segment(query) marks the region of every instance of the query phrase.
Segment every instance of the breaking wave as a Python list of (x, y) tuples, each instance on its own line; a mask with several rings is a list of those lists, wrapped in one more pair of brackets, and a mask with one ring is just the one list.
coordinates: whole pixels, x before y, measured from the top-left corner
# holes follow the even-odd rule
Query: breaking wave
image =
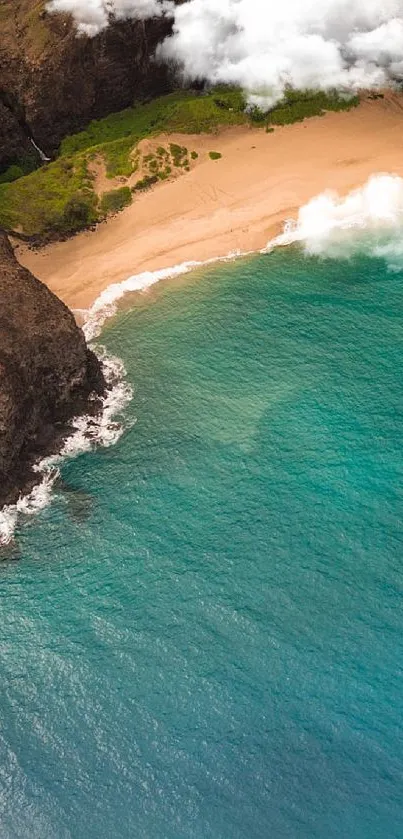
[(397, 175), (379, 174), (370, 177), (364, 186), (353, 190), (344, 197), (340, 197), (337, 192), (328, 190), (315, 197), (300, 209), (296, 221), (291, 220), (286, 223), (282, 234), (269, 242), (263, 252), (269, 252), (276, 247), (300, 242), (306, 254), (337, 258), (347, 258), (360, 253), (365, 253), (371, 256), (384, 258), (391, 269), (399, 269), (403, 267), (403, 179)]
[(226, 262), (247, 254), (240, 251), (234, 251), (225, 256), (216, 257), (203, 261), (187, 261), (171, 267), (154, 271), (146, 271), (132, 276), (119, 283), (111, 284), (101, 293), (87, 313), (83, 329), (87, 341), (92, 340), (99, 335), (105, 321), (116, 313), (118, 301), (123, 298), (126, 294), (145, 290), (164, 279), (170, 279), (188, 273), (194, 269), (218, 262)]
[(49, 504), (53, 487), (59, 475), (60, 465), (66, 460), (99, 446), (106, 447), (115, 444), (124, 432), (125, 424), (115, 419), (123, 410), (132, 398), (132, 389), (125, 379), (125, 369), (120, 359), (106, 355), (105, 351), (100, 347), (98, 354), (102, 361), (104, 374), (107, 384), (107, 392), (102, 401), (102, 409), (98, 415), (85, 415), (74, 418), (71, 423), (73, 431), (66, 439), (59, 453), (41, 459), (33, 468), (42, 478), (29, 494), (21, 496), (15, 504), (4, 507), (0, 512), (0, 546), (8, 545), (13, 539), (18, 519), (22, 516), (30, 516), (37, 513)]
[[(281, 234), (269, 241), (261, 253), (270, 253), (274, 248), (299, 243), (307, 255), (337, 258), (347, 258), (359, 253), (384, 258), (391, 269), (403, 269), (403, 179), (397, 175), (379, 174), (371, 177), (363, 187), (354, 190), (344, 197), (340, 197), (337, 192), (328, 190), (312, 199), (299, 210), (297, 220), (287, 221)], [(20, 498), (17, 503), (0, 510), (0, 546), (12, 541), (17, 521), (20, 515), (32, 515), (47, 506), (62, 462), (97, 446), (109, 446), (115, 444), (124, 431), (125, 425), (114, 418), (121, 413), (132, 397), (132, 390), (125, 378), (125, 368), (119, 359), (109, 357), (104, 350), (97, 350), (103, 363), (108, 388), (99, 416), (78, 416), (72, 423), (74, 431), (66, 440), (58, 455), (43, 458), (34, 469), (42, 475), (42, 479), (30, 494)], [(83, 328), (87, 341), (94, 340), (100, 333), (104, 322), (117, 311), (117, 302), (128, 293), (145, 290), (160, 281), (185, 274), (196, 268), (215, 263), (231, 261), (237, 257), (250, 255), (250, 252), (234, 251), (228, 255), (203, 261), (188, 261), (172, 267), (134, 275), (119, 283), (112, 284), (103, 291), (86, 314)]]

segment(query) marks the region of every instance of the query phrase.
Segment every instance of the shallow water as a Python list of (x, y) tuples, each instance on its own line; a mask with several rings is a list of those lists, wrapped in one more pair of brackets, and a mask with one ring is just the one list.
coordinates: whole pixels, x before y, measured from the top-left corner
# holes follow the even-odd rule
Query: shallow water
[(36, 518), (19, 522), (18, 551), (0, 566), (0, 669), (0, 834), (3, 839), (208, 839), (282, 839), (402, 837), (403, 828), (402, 655), (403, 388), (403, 274), (387, 272), (383, 261), (358, 258), (349, 263), (306, 259), (296, 252), (280, 252), (244, 260), (162, 285), (106, 325), (102, 338), (108, 350), (123, 359), (135, 394), (125, 413), (129, 427), (116, 446), (67, 462), (51, 505)]

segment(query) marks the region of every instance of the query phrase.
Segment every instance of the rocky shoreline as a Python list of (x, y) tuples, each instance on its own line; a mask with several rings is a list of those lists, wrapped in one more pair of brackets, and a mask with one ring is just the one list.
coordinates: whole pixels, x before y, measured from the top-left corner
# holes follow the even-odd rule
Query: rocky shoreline
[(94, 353), (87, 347), (84, 336), (69, 309), (42, 283), (18, 263), (6, 234), (0, 233), (0, 506), (15, 503), (21, 493), (30, 491), (40, 477), (32, 468), (38, 459), (59, 449), (63, 441), (73, 430), (69, 424), (72, 418), (83, 413), (98, 413), (102, 406), (101, 400), (106, 387), (101, 365)]

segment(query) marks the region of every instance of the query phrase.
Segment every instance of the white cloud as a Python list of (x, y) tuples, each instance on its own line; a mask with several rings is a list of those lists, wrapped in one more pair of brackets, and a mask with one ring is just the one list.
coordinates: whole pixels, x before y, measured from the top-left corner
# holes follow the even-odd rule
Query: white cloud
[(69, 11), (74, 15), (79, 30), (92, 36), (108, 24), (110, 13), (118, 18), (129, 17), (144, 19), (170, 11), (174, 14), (174, 33), (156, 50), (160, 59), (177, 61), (187, 79), (205, 79), (211, 83), (230, 83), (242, 86), (248, 94), (249, 101), (269, 105), (280, 98), (286, 86), (329, 89), (337, 87), (342, 90), (353, 91), (363, 88), (376, 88), (403, 77), (403, 0), (284, 0), (188, 0), (176, 6), (165, 0), (52, 0), (48, 7), (52, 10)]
[(399, 62), (403, 60), (403, 0), (317, 0), (189, 0), (175, 10), (174, 34), (158, 49), (161, 57), (179, 60), (187, 77), (206, 78), (213, 83), (226, 82), (240, 84), (249, 94), (250, 100), (270, 104), (277, 100), (288, 84), (294, 87), (338, 88), (353, 91), (363, 87), (377, 87), (388, 82), (394, 73), (400, 74)]
[(108, 26), (110, 18), (121, 19), (133, 18), (138, 19), (145, 19), (160, 15), (170, 8), (171, 3), (160, 0), (51, 0), (46, 7), (51, 12), (63, 12), (72, 14), (79, 32), (92, 38)]

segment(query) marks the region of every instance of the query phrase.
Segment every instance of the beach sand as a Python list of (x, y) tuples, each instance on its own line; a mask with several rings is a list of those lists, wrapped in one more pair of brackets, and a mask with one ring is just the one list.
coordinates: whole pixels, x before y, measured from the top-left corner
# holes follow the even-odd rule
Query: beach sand
[[(262, 129), (242, 126), (225, 130), (217, 134), (169, 138), (198, 151), (199, 157), (191, 171), (137, 196), (132, 205), (91, 232), (84, 232), (65, 242), (57, 243), (35, 252), (20, 244), (17, 249), (18, 259), (74, 309), (87, 309), (108, 285), (121, 281), (134, 274), (166, 268), (188, 260), (203, 260), (226, 255), (235, 250), (248, 251), (260, 249), (279, 232), (287, 219), (296, 218), (299, 207), (326, 188), (334, 189), (343, 194), (363, 184), (371, 174), (388, 172), (403, 176), (403, 95), (388, 93), (384, 99), (365, 99), (359, 107), (349, 112), (331, 113), (267, 133)], [(221, 152), (221, 160), (212, 161), (207, 153), (212, 150)]]

